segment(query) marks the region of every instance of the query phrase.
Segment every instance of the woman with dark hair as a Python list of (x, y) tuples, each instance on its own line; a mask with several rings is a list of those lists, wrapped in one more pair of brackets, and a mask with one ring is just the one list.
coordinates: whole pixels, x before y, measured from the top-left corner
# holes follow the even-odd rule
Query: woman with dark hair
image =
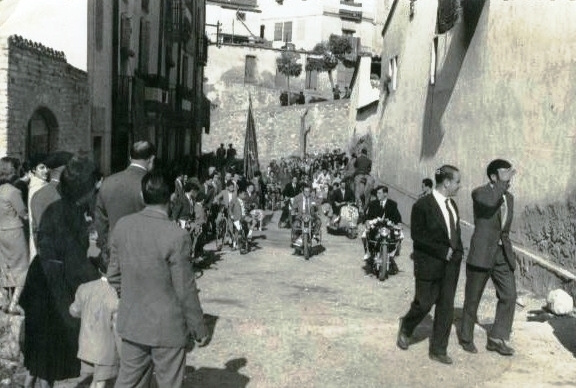
[(73, 157), (68, 163), (61, 175), (58, 187), (61, 199), (53, 203), (46, 209), (38, 228), (38, 257), (31, 263), (20, 303), (25, 312), (24, 327), (24, 364), (30, 374), (25, 386), (36, 386), (51, 387), (55, 381), (80, 376), (80, 362), (77, 357), (80, 321), (69, 314), (68, 308), (73, 301), (76, 290), (80, 284), (100, 278), (98, 270), (88, 258), (90, 249), (88, 226), (85, 214), (94, 195), (97, 181), (96, 166), (86, 158)]
[(18, 300), (23, 287), (28, 267), (28, 249), (24, 227), (27, 220), (27, 211), (21, 193), (12, 183), (17, 176), (14, 162), (9, 158), (5, 157), (0, 160), (0, 287), (0, 291), (7, 291), (9, 296), (9, 304), (3, 307), (8, 313), (19, 313)]

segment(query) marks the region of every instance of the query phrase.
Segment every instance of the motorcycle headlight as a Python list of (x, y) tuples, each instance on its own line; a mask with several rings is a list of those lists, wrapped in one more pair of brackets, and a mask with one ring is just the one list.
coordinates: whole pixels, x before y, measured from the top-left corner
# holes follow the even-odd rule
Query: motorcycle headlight
[(380, 235), (384, 237), (388, 237), (390, 234), (390, 230), (387, 228), (381, 228), (380, 231)]
[(310, 221), (310, 217), (309, 215), (305, 215), (302, 217), (302, 221), (304, 222), (308, 222)]

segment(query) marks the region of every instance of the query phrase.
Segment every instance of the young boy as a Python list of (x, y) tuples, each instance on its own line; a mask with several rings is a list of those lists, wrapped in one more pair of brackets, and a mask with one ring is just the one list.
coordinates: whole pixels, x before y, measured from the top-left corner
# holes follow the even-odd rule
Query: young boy
[(102, 278), (80, 285), (77, 290), (74, 301), (70, 306), (69, 311), (72, 316), (81, 319), (81, 327), (80, 331), (78, 357), (81, 361), (81, 376), (83, 380), (90, 376), (94, 376), (90, 388), (104, 388), (107, 381), (117, 376), (119, 367), (119, 358), (116, 346), (113, 326), (119, 302), (116, 291), (108, 283), (107, 278), (103, 276)]

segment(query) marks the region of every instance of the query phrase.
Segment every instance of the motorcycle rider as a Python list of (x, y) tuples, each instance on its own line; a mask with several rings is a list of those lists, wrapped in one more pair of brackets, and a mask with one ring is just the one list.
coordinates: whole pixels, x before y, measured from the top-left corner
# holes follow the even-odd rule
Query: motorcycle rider
[(172, 205), (171, 212), (171, 219), (177, 222), (183, 228), (189, 231), (192, 238), (194, 252), (192, 252), (194, 260), (200, 260), (203, 254), (203, 248), (206, 241), (206, 225), (207, 219), (204, 207), (202, 202), (198, 196), (201, 187), (197, 178), (191, 178), (186, 181), (183, 186), (183, 192), (182, 196), (178, 197)]
[(302, 216), (308, 214), (311, 216), (312, 230), (313, 234), (312, 238), (319, 242), (319, 234), (321, 225), (321, 221), (319, 215), (319, 208), (317, 203), (311, 194), (311, 185), (305, 185), (300, 193), (294, 197), (293, 202), (292, 214), (293, 218), (298, 218), (298, 216)]
[(346, 182), (343, 182), (339, 179), (335, 179), (333, 182), (333, 189), (330, 195), (330, 201), (332, 208), (333, 214), (335, 218), (332, 221), (332, 223), (337, 224), (339, 220), (341, 209), (343, 206), (350, 202), (354, 203), (355, 199), (354, 194), (352, 190), (346, 187)]
[(289, 205), (293, 200), (294, 197), (301, 192), (301, 186), (299, 182), (298, 176), (294, 175), (290, 183), (286, 184), (282, 193), (285, 203), (283, 207), (281, 216), (279, 224), (286, 225), (286, 224), (290, 225), (291, 221), (289, 209)]
[[(365, 253), (363, 260), (368, 260), (371, 256), (368, 244), (368, 233), (377, 232), (375, 229), (371, 230), (368, 225), (378, 219), (388, 219), (394, 224), (400, 224), (402, 221), (401, 215), (398, 209), (397, 202), (388, 198), (388, 187), (384, 185), (378, 185), (375, 190), (377, 198), (368, 204), (366, 215), (366, 229), (362, 235), (362, 240)], [(398, 273), (398, 268), (393, 258), (391, 259), (390, 266), (390, 274), (394, 274)]]
[(355, 169), (354, 174), (354, 187), (356, 202), (362, 211), (366, 211), (367, 205), (370, 199), (369, 195), (374, 184), (374, 181), (370, 174), (372, 166), (372, 161), (367, 157), (367, 148), (362, 148), (362, 149), (354, 164)]

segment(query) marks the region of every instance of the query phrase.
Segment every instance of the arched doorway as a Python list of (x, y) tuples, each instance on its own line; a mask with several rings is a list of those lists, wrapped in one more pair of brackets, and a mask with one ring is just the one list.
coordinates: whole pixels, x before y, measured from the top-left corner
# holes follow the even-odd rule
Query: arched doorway
[(27, 158), (36, 154), (47, 154), (52, 151), (54, 151), (57, 145), (58, 133), (58, 123), (53, 113), (47, 108), (40, 106), (32, 115), (28, 122), (26, 140), (26, 154)]

